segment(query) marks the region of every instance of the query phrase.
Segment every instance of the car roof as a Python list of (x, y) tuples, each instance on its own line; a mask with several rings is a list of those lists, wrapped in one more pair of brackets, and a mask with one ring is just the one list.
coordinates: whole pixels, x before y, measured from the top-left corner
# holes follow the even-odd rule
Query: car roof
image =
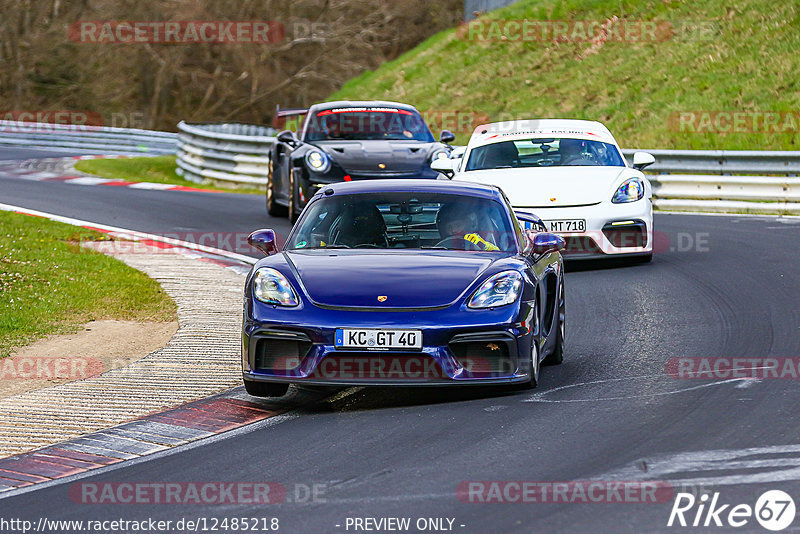
[(339, 182), (324, 186), (319, 191), (317, 195), (325, 196), (325, 190), (332, 189), (337, 194), (379, 193), (384, 192), (414, 192), (437, 193), (461, 195), (493, 199), (502, 199), (502, 193), (498, 187), (491, 185), (453, 180), (419, 179), (367, 179), (347, 182)]
[(567, 136), (588, 139), (593, 139), (617, 145), (616, 141), (607, 127), (600, 122), (594, 121), (571, 119), (533, 119), (531, 120), (519, 120), (499, 122), (486, 124), (476, 127), (469, 141), (469, 146), (478, 146), (508, 140), (522, 138), (556, 136), (560, 137)]
[(342, 101), (334, 101), (315, 104), (309, 108), (309, 112), (315, 112), (329, 109), (342, 108), (380, 108), (384, 107), (395, 108), (417, 112), (415, 107), (407, 104), (389, 101), (371, 100), (373, 101), (353, 101), (346, 100)]

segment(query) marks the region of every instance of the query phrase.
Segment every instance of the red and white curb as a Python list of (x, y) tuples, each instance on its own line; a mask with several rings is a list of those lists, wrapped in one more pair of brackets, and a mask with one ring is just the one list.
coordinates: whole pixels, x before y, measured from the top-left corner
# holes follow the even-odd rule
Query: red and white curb
[(185, 404), (175, 408), (149, 415), (114, 427), (33, 451), (0, 459), (0, 494), (18, 489), (75, 475), (173, 448), (270, 418), (287, 411), (289, 407), (269, 408), (261, 404), (240, 399), (234, 391)]
[(32, 181), (57, 182), (75, 185), (94, 186), (103, 186), (126, 187), (134, 189), (169, 191), (219, 193), (219, 190), (170, 184), (146, 182), (134, 182), (125, 180), (101, 178), (82, 173), (74, 169), (74, 160), (99, 159), (112, 159), (125, 158), (129, 156), (76, 156), (69, 158), (49, 158), (36, 161), (42, 166), (52, 168), (52, 170), (41, 170), (17, 163), (3, 165), (0, 170), (4, 175)]

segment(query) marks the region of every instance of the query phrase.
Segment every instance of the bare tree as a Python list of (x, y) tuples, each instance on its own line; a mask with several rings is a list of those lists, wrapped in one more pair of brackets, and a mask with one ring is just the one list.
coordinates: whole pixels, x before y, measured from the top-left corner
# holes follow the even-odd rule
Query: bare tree
[[(0, 6), (0, 110), (70, 110), (99, 112), (105, 119), (124, 114), (145, 117), (141, 126), (171, 130), (179, 120), (215, 121), (220, 120), (263, 123), (271, 122), (276, 105), (303, 106), (324, 99), (352, 77), (398, 56), (434, 33), (460, 22), (461, 0), (272, 0), (242, 0), (236, 3), (213, 0), (172, 0), (168, 2), (142, 2), (138, 0), (17, 0)], [(188, 21), (276, 21), (285, 31), (285, 36), (274, 43), (84, 43), (69, 31), (80, 21)]]

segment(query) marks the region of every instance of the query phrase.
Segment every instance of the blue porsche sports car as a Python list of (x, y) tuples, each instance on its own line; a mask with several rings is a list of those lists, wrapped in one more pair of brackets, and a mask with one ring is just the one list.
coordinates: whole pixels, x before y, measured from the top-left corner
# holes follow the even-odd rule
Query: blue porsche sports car
[(326, 385), (392, 385), (517, 384), (535, 387), (541, 363), (561, 363), (564, 349), (565, 300), (562, 250), (564, 239), (546, 232), (536, 216), (514, 213), (501, 190), (493, 186), (460, 182), (406, 179), (365, 181), (332, 184), (320, 190), (309, 202), (279, 253), (272, 230), (253, 231), (249, 242), (268, 256), (256, 263), (246, 280), (242, 348), (243, 379), (248, 393), (255, 396), (282, 396), (291, 383)]

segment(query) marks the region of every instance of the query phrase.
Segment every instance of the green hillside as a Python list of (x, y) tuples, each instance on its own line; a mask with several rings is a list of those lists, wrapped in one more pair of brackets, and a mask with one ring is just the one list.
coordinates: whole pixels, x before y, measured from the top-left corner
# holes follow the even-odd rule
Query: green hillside
[[(516, 118), (578, 118), (604, 121), (624, 147), (706, 149), (800, 150), (800, 8), (794, 1), (738, 0), (649, 0), (610, 2), (599, 0), (523, 0), (516, 4), (487, 14), (476, 22), (440, 33), (397, 59), (351, 80), (330, 98), (379, 98), (408, 102), (425, 112), (434, 132), (443, 127), (457, 130), (458, 142), (465, 143), (473, 126), (487, 120), (506, 120)], [(607, 22), (605, 40), (599, 25)]]

